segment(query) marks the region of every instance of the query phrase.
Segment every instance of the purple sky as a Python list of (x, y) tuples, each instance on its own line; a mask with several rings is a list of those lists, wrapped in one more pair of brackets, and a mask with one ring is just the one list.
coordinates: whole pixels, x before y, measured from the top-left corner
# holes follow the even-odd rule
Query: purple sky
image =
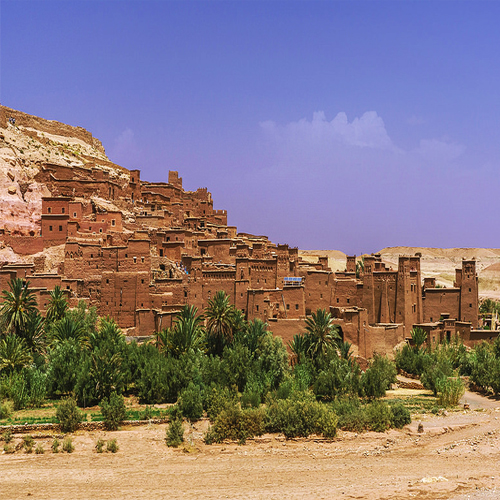
[(396, 245), (451, 247), (500, 247), (496, 218), (500, 213), (500, 2), (461, 1), (202, 1), (1, 1), (0, 103), (39, 116), (85, 127), (103, 142), (109, 157), (122, 166), (141, 169), (143, 180), (166, 181), (168, 169), (180, 171), (186, 190), (207, 187), (214, 195), (215, 207), (229, 210), (229, 223), (241, 231), (268, 235), (272, 241), (308, 249), (337, 249), (358, 254)]

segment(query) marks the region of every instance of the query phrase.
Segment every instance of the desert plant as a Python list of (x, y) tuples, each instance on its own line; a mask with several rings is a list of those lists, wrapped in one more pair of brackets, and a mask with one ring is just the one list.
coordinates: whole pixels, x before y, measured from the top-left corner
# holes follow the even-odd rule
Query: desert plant
[(363, 391), (366, 397), (377, 398), (385, 396), (386, 390), (390, 389), (391, 384), (397, 382), (397, 370), (395, 364), (386, 357), (385, 356), (375, 355), (369, 367), (363, 375), (362, 378)]
[(184, 432), (182, 418), (177, 417), (171, 420), (168, 427), (166, 431), (166, 436), (165, 440), (168, 447), (177, 447), (181, 445), (184, 440)]
[(199, 420), (203, 414), (203, 400), (200, 387), (191, 382), (188, 387), (181, 392), (178, 404), (183, 416), (189, 420)]
[(35, 449), (35, 453), (38, 454), (44, 454), (45, 452), (43, 445), (40, 443), (38, 443)]
[(347, 431), (358, 432), (362, 432), (366, 429), (367, 423), (367, 418), (366, 413), (360, 402), (359, 398), (355, 397), (345, 397), (337, 399), (332, 402), (331, 407), (338, 417), (338, 427)]
[(27, 453), (32, 453), (34, 444), (34, 440), (32, 436), (31, 435), (27, 435), (23, 437), (23, 446), (26, 454)]
[(438, 403), (443, 406), (456, 406), (459, 402), (465, 391), (464, 384), (460, 378), (453, 378), (452, 377), (439, 380), (437, 386), (438, 399)]
[(214, 386), (206, 392), (204, 404), (208, 418), (213, 423), (218, 415), (225, 409), (236, 404), (236, 397), (235, 393), (230, 391), (227, 387)]
[(77, 405), (75, 400), (72, 398), (66, 398), (61, 402), (57, 408), (56, 415), (57, 421), (61, 424), (61, 428), (64, 433), (73, 432), (78, 428), (79, 424), (82, 420), (83, 416)]
[(114, 391), (108, 400), (105, 398), (102, 400), (100, 406), (101, 412), (104, 418), (104, 423), (105, 427), (109, 430), (117, 430), (120, 424), (125, 420), (126, 416), (126, 412), (124, 400), (123, 396), (117, 395)]
[(267, 409), (266, 421), (266, 427), (271, 432), (280, 432), (284, 434), (286, 438), (301, 437), (307, 437), (312, 434), (321, 434), (326, 438), (330, 439), (335, 437), (337, 428), (338, 419), (334, 412), (327, 406), (310, 398), (306, 398), (301, 400), (290, 399), (286, 400), (279, 400), (275, 402)]
[(204, 439), (207, 444), (220, 443), (226, 440), (234, 440), (241, 444), (245, 443), (247, 439), (256, 436), (262, 435), (265, 430), (265, 424), (264, 420), (265, 414), (263, 410), (259, 409), (251, 409), (241, 410), (240, 408), (233, 406), (222, 411), (217, 417), (213, 425), (207, 432)]
[(59, 449), (60, 443), (58, 439), (56, 438), (54, 438), (51, 447), (51, 449), (53, 453), (59, 453)]
[(391, 418), (391, 423), (392, 427), (397, 428), (402, 428), (406, 425), (411, 424), (411, 415), (409, 410), (405, 407), (403, 403), (399, 402), (391, 406), (392, 417)]
[(9, 444), (5, 444), (3, 448), (4, 453), (9, 454), (11, 454), (15, 452), (15, 447)]
[(10, 400), (4, 400), (0, 405), (0, 419), (6, 419), (10, 417), (14, 410), (14, 403)]
[(379, 400), (375, 400), (375, 401), (366, 406), (367, 424), (370, 429), (376, 432), (384, 432), (391, 428), (392, 418), (392, 414), (391, 409), (388, 404), (384, 402)]
[(13, 434), (11, 429), (7, 429), (3, 434), (2, 436), (5, 443), (7, 444), (11, 442), (13, 438)]
[(119, 450), (119, 447), (117, 443), (116, 439), (112, 439), (108, 441), (106, 445), (106, 449), (108, 452), (115, 453)]
[(107, 443), (103, 439), (99, 438), (96, 444), (95, 448), (97, 453), (103, 453), (104, 449), (104, 445)]
[(71, 437), (67, 436), (66, 436), (63, 441), (62, 446), (63, 451), (67, 453), (72, 453), (74, 450), (74, 445), (73, 445)]

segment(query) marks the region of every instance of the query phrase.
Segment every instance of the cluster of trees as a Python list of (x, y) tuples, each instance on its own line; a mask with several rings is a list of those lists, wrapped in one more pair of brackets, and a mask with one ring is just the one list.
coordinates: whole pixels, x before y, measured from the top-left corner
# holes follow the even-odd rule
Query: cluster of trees
[[(228, 407), (259, 408), (264, 402), (269, 409), (278, 401), (314, 401), (329, 405), (337, 404), (336, 413), (340, 413), (338, 400), (353, 400), (359, 410), (359, 396), (371, 401), (381, 397), (395, 380), (396, 366), (385, 357), (376, 357), (363, 373), (351, 355), (351, 345), (342, 341), (329, 313), (323, 310), (316, 311), (306, 322), (306, 332), (296, 336), (291, 344), (293, 355), (291, 364), (286, 347), (281, 339), (272, 335), (267, 324), (257, 319), (247, 323), (240, 311), (234, 308), (225, 292), (217, 292), (201, 315), (194, 306), (185, 306), (177, 316), (172, 327), (158, 332), (151, 341), (140, 345), (135, 342), (127, 343), (112, 318), (99, 318), (94, 308), (89, 308), (81, 301), (76, 309), (70, 309), (59, 286), (51, 293), (45, 318), (41, 316), (28, 283), (16, 278), (3, 293), (0, 315), (3, 333), (0, 338), (0, 402), (7, 399), (13, 401), (15, 409), (41, 405), (46, 398), (58, 399), (71, 395), (82, 406), (94, 405), (110, 398), (113, 394), (134, 393), (143, 404), (178, 403), (185, 417), (198, 418), (205, 412), (215, 423), (216, 416)], [(323, 417), (330, 427), (331, 435), (332, 418)]]

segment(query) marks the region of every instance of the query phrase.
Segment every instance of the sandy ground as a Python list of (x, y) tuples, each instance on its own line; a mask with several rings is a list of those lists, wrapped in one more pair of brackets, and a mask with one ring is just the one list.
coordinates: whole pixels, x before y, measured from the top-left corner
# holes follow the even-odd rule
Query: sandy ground
[[(282, 436), (266, 435), (239, 446), (235, 443), (207, 446), (201, 440), (208, 423), (200, 422), (186, 431), (187, 445), (178, 449), (168, 449), (164, 441), (166, 425), (156, 425), (128, 428), (115, 432), (77, 432), (73, 437), (75, 452), (71, 455), (50, 453), (51, 436), (34, 436), (37, 443), (42, 443), (46, 451), (44, 455), (26, 454), (21, 451), (0, 455), (0, 499), (34, 498), (47, 499), (73, 498), (77, 499), (144, 498), (316, 498), (401, 499), (406, 498), (435, 499), (500, 498), (500, 402), (467, 392), (465, 397), (471, 404), (471, 411), (450, 412), (447, 416), (423, 416), (404, 429), (378, 433), (358, 434), (343, 432), (332, 442), (316, 439), (285, 440)], [(97, 454), (94, 447), (99, 437), (106, 439), (116, 438), (120, 448), (117, 454)], [(425, 431), (419, 435), (416, 429), (421, 420)], [(16, 436), (13, 442), (20, 442), (21, 436)]]

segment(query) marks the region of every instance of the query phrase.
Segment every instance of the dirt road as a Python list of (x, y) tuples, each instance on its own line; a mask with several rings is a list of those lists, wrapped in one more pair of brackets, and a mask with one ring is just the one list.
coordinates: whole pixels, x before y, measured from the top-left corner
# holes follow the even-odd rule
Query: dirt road
[[(187, 444), (185, 448), (170, 449), (165, 446), (165, 425), (149, 425), (112, 432), (75, 433), (73, 440), (76, 448), (72, 455), (50, 453), (51, 436), (35, 438), (47, 450), (42, 456), (20, 452), (0, 455), (0, 495), (1, 499), (36, 498), (44, 499), (179, 498), (294, 498), (316, 498), (401, 499), (405, 498), (436, 499), (496, 498), (500, 487), (500, 410), (488, 406), (486, 410), (451, 413), (447, 416), (422, 418), (424, 433), (417, 433), (418, 419), (401, 431), (359, 434), (339, 432), (339, 437), (333, 442), (312, 439), (286, 440), (279, 436), (267, 435), (241, 446), (234, 444), (206, 446), (201, 440), (208, 423), (202, 421), (186, 432)], [(98, 437), (106, 439), (116, 438), (120, 447), (118, 453), (96, 454), (94, 447)], [(15, 442), (20, 442), (20, 436), (16, 436)]]

